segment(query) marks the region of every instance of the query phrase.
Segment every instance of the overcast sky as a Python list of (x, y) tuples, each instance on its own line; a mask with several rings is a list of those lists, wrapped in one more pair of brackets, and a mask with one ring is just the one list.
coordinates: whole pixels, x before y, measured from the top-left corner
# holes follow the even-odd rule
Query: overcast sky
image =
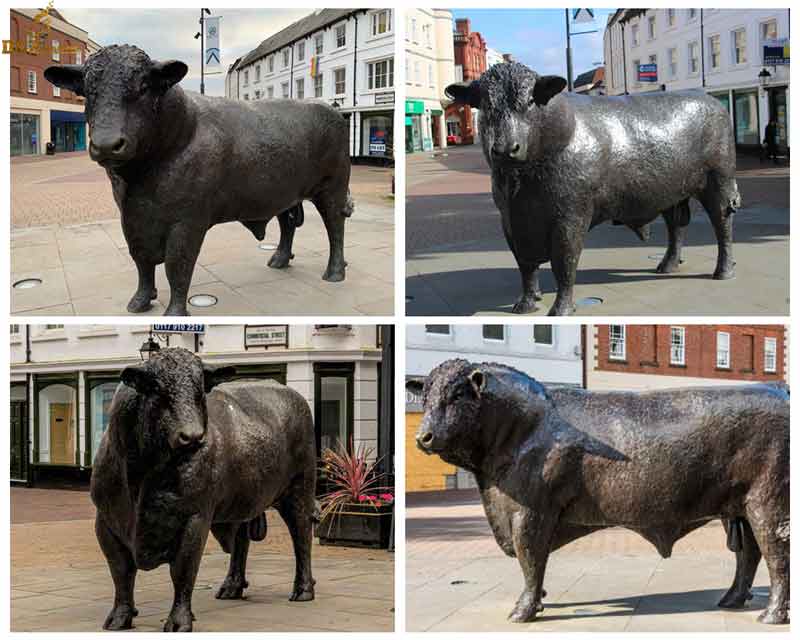
[[(469, 17), (471, 24), (471, 30), (480, 32), (490, 47), (502, 53), (512, 53), (516, 60), (525, 64), (542, 74), (556, 74), (566, 78), (566, 34), (564, 9), (517, 10), (513, 9), (453, 9), (454, 18)], [(596, 62), (603, 63), (603, 34), (608, 14), (613, 13), (614, 9), (595, 9), (595, 24), (574, 24), (570, 31), (575, 32), (597, 29), (597, 33), (576, 36), (572, 40), (574, 77), (593, 68)]]
[[(120, 44), (131, 44), (140, 47), (155, 59), (180, 59), (189, 66), (189, 71), (182, 84), (186, 89), (199, 91), (200, 79), (200, 41), (193, 38), (199, 30), (199, 10), (170, 9), (132, 10), (58, 8), (68, 21), (88, 31), (90, 37), (101, 45)], [(221, 41), (222, 66), (225, 71), (234, 60), (257, 46), (266, 38), (312, 11), (308, 8), (293, 9), (249, 10), (221, 9), (212, 13), (222, 17), (220, 29)], [(224, 96), (224, 73), (216, 75), (205, 75), (206, 94)]]

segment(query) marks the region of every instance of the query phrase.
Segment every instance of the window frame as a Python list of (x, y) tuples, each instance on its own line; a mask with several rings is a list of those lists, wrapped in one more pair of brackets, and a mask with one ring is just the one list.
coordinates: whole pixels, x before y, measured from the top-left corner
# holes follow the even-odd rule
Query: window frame
[[(611, 361), (626, 361), (627, 351), (627, 347), (626, 343), (627, 339), (627, 334), (626, 325), (620, 324), (615, 324), (613, 325), (609, 325), (609, 342), (608, 359)], [(616, 341), (616, 344), (621, 344), (622, 348), (621, 354), (615, 352), (614, 345)], [(619, 335), (615, 339), (614, 332), (615, 328), (619, 330)]]
[[(778, 342), (776, 337), (764, 337), (764, 360), (763, 364), (765, 373), (777, 373), (777, 368)], [(768, 343), (773, 345), (771, 352), (772, 360), (772, 367), (768, 368), (768, 356), (770, 352), (767, 347)]]
[[(716, 368), (730, 370), (731, 366), (730, 333), (723, 331), (716, 331)], [(725, 337), (726, 343), (723, 350), (721, 347), (721, 338)], [(720, 355), (725, 354), (724, 362), (721, 362)]]
[[(505, 325), (500, 324), (496, 325), (481, 325), (482, 331), (482, 338), (484, 342), (499, 343), (505, 344), (507, 335)], [(502, 331), (502, 338), (487, 337), (486, 332), (487, 327), (500, 327)]]
[[(683, 326), (670, 326), (670, 365), (684, 367), (686, 366), (686, 328)], [(675, 340), (676, 336), (680, 336), (680, 342), (676, 344)], [(680, 353), (680, 359), (676, 358), (676, 353)], [(680, 352), (676, 352), (676, 347), (680, 347)]]

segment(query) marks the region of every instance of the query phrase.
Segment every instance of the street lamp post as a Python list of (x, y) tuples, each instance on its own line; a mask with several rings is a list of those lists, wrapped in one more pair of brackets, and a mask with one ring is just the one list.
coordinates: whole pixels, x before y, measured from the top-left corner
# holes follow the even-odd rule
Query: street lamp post
[(201, 49), (201, 75), (200, 92), (202, 96), (204, 93), (204, 61), (205, 55), (204, 38), (205, 30), (204, 26), (205, 20), (205, 14), (211, 15), (210, 9), (204, 8), (200, 10), (200, 16), (199, 23), (201, 28), (199, 32), (195, 34), (194, 39), (200, 39)]
[(597, 29), (572, 33), (570, 29), (570, 9), (565, 9), (566, 38), (567, 42), (566, 51), (567, 77), (567, 90), (572, 93), (573, 89), (573, 67), (571, 43), (571, 37), (574, 36), (595, 33), (598, 31)]

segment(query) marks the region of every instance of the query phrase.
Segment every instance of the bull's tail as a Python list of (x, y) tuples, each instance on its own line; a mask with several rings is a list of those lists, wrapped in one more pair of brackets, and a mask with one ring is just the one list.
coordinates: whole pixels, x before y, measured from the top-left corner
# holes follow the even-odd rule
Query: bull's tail
[(264, 540), (267, 534), (267, 524), (266, 513), (263, 512), (248, 522), (248, 536), (251, 541), (260, 541)]

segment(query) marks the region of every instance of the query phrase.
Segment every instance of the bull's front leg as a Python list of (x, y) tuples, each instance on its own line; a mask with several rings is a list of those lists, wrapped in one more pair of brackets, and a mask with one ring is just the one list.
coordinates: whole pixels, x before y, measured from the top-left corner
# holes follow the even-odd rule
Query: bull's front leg
[(174, 589), (174, 598), (172, 608), (164, 626), (164, 632), (187, 631), (192, 631), (194, 617), (191, 610), (191, 599), (202, 555), (206, 542), (209, 530), (209, 522), (198, 514), (190, 518), (182, 534), (174, 560), (170, 564), (170, 573)]
[(533, 621), (538, 613), (543, 611), (542, 599), (544, 595), (543, 584), (546, 566), (557, 521), (555, 514), (550, 514), (546, 509), (533, 511), (525, 509), (514, 515), (512, 535), (515, 553), (522, 570), (525, 584), (522, 592), (509, 616), (509, 621), (521, 623)]
[(528, 313), (537, 310), (536, 300), (537, 301), (542, 299), (541, 290), (539, 284), (538, 269), (539, 265), (525, 260), (521, 258), (515, 248), (512, 235), (509, 214), (501, 212), (502, 225), (505, 238), (514, 256), (520, 270), (522, 289), (522, 293), (515, 303), (512, 308), (512, 313), (519, 314)]
[(155, 284), (155, 271), (156, 265), (154, 262), (141, 258), (134, 257), (138, 273), (138, 285), (137, 290), (127, 305), (128, 312), (133, 313), (139, 313), (147, 311), (151, 308), (151, 301), (156, 298), (158, 294)]
[(207, 230), (202, 227), (198, 228), (184, 223), (178, 223), (172, 227), (168, 233), (165, 256), (165, 268), (170, 287), (170, 300), (165, 315), (178, 316), (188, 316), (187, 299), (194, 268)]
[[(578, 225), (570, 226), (559, 224), (553, 228), (551, 243), (551, 267), (557, 284), (557, 296), (547, 315), (554, 316), (571, 315), (574, 311), (573, 293), (578, 265), (588, 227)], [(591, 221), (591, 214), (587, 217)]]
[(133, 618), (139, 614), (134, 604), (134, 588), (137, 569), (131, 552), (116, 536), (101, 518), (98, 512), (95, 521), (95, 529), (97, 538), (102, 551), (107, 561), (114, 584), (115, 591), (113, 607), (103, 624), (103, 629), (112, 630), (132, 629)]

